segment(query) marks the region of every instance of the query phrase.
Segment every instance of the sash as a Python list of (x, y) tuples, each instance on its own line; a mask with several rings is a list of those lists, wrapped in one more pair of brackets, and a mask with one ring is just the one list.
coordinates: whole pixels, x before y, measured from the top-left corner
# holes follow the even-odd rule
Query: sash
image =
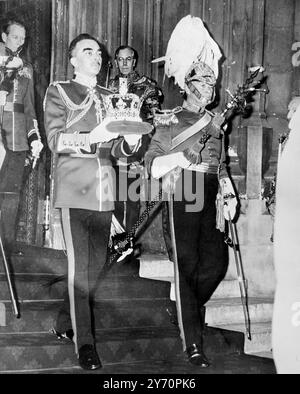
[(202, 118), (200, 119), (195, 123), (194, 124), (183, 131), (172, 140), (172, 143), (170, 151), (171, 151), (181, 144), (183, 142), (197, 133), (203, 128), (208, 125), (211, 120), (212, 117), (206, 112)]

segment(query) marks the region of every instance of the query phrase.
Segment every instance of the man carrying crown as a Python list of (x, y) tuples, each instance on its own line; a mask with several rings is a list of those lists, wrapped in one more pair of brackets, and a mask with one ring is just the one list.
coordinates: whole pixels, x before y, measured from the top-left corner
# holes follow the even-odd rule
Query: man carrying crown
[(110, 94), (108, 90), (97, 85), (97, 76), (100, 71), (102, 63), (101, 44), (93, 37), (88, 34), (80, 34), (69, 45), (69, 58), (74, 70), (74, 79), (63, 82), (53, 82), (49, 87), (44, 100), (45, 126), (49, 146), (55, 157), (56, 166), (54, 173), (54, 207), (61, 209), (63, 230), (68, 258), (68, 291), (64, 306), (59, 313), (54, 333), (59, 337), (73, 338), (75, 349), (80, 365), (83, 369), (93, 370), (102, 367), (96, 350), (92, 324), (91, 300), (99, 277), (105, 264), (111, 225), (112, 212), (114, 208), (114, 184), (111, 157), (130, 156), (139, 145), (141, 135), (133, 134), (122, 137), (107, 130), (106, 112), (104, 105), (104, 97)]
[(188, 15), (177, 24), (169, 41), (166, 54), (161, 60), (165, 60), (165, 72), (168, 77), (172, 76), (184, 92), (184, 101), (181, 111), (170, 111), (169, 121), (162, 117), (156, 119), (156, 130), (145, 157), (145, 164), (149, 174), (158, 179), (162, 178), (164, 187), (169, 190), (169, 203), (170, 229), (172, 241), (172, 258), (174, 263), (176, 304), (178, 320), (183, 346), (191, 363), (204, 368), (210, 365), (203, 351), (204, 305), (210, 298), (225, 274), (227, 266), (223, 233), (217, 228), (216, 198), (219, 188), (225, 200), (222, 212), (227, 220), (234, 217), (237, 203), (232, 185), (228, 176), (225, 163), (224, 140), (221, 126), (225, 119), (220, 115), (208, 113), (204, 107), (213, 102), (215, 85), (218, 74), (218, 62), (221, 56), (220, 50), (209, 34), (200, 18)]

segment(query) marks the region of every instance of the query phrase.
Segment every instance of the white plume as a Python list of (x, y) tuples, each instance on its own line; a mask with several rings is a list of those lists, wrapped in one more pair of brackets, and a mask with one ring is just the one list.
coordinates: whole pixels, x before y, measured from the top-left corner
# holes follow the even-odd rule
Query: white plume
[(200, 18), (187, 15), (178, 22), (173, 31), (169, 40), (165, 57), (156, 60), (156, 61), (165, 60), (165, 74), (169, 77), (173, 76), (176, 82), (183, 90), (184, 86), (184, 79), (190, 67), (194, 61), (201, 61), (207, 64), (214, 72), (217, 79), (218, 75), (218, 63), (222, 55), (218, 45), (217, 44), (210, 35)]

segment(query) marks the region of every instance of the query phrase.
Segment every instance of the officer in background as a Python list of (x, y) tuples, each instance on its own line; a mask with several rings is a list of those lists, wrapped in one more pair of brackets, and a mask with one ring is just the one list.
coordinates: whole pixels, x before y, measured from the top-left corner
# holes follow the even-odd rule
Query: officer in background
[(0, 81), (0, 102), (1, 116), (0, 120), (1, 134), (0, 181), (1, 227), (5, 250), (8, 258), (14, 247), (15, 239), (16, 225), (21, 189), (23, 182), (25, 161), (28, 150), (31, 150), (32, 156), (37, 160), (43, 147), (40, 136), (36, 118), (34, 94), (33, 70), (30, 63), (19, 57), (25, 41), (26, 35), (26, 28), (22, 22), (15, 20), (8, 20), (2, 27), (1, 59), (9, 58), (20, 61), (19, 67), (5, 70)]
[[(155, 81), (144, 75), (140, 75), (136, 70), (138, 55), (135, 49), (127, 45), (121, 45), (115, 52), (115, 65), (118, 72), (116, 76), (109, 81), (108, 88), (115, 93), (119, 93), (120, 80), (126, 79), (128, 93), (134, 93), (140, 97), (141, 103), (140, 117), (145, 122), (153, 123), (153, 115), (155, 110), (159, 109), (163, 100), (163, 95), (161, 90)], [(116, 172), (117, 194), (117, 199), (114, 214), (119, 223), (128, 231), (138, 220), (140, 208), (140, 201), (139, 196), (141, 191), (139, 186), (134, 195), (130, 195), (129, 191), (131, 185), (136, 181), (138, 185), (142, 185), (139, 181), (143, 175), (144, 169), (143, 165), (144, 157), (152, 135), (144, 135), (142, 139), (142, 145), (138, 152), (129, 158), (123, 159), (116, 161), (114, 167)], [(127, 190), (121, 189), (121, 185), (127, 184)]]

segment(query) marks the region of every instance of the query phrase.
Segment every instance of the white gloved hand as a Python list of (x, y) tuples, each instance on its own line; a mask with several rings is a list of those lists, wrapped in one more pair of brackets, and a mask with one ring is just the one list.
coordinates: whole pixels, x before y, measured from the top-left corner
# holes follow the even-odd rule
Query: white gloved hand
[(39, 140), (35, 140), (33, 141), (32, 141), (30, 145), (31, 145), (31, 152), (33, 157), (38, 158), (39, 158), (41, 150), (43, 149), (43, 145), (41, 141)]
[(97, 143), (108, 142), (113, 139), (117, 138), (119, 134), (117, 133), (113, 133), (107, 130), (106, 125), (110, 122), (106, 119), (102, 122), (91, 131), (89, 135), (90, 144)]
[(6, 99), (8, 92), (3, 90), (4, 91), (0, 91), (0, 106), (4, 106), (6, 103)]
[(236, 214), (237, 202), (237, 200), (233, 186), (230, 179), (228, 178), (223, 178), (218, 182), (220, 183), (221, 191), (224, 203), (223, 211), (225, 219), (227, 220), (231, 219), (232, 221)]
[(295, 96), (290, 102), (288, 106), (288, 109), (289, 111), (287, 115), (287, 119), (290, 120), (300, 104), (300, 98), (299, 96)]
[(141, 134), (126, 134), (128, 135), (124, 135), (124, 138), (128, 145), (133, 146), (134, 146), (141, 140), (142, 136)]
[(178, 152), (177, 155), (176, 159), (177, 161), (177, 165), (182, 168), (184, 169), (188, 168), (191, 164), (191, 162), (184, 156), (183, 152)]

